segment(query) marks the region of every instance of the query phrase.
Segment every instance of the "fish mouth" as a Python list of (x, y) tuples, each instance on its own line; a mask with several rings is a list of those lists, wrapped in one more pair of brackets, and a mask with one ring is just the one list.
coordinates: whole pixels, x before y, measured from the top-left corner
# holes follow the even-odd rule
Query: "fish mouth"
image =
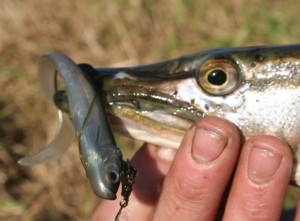
[(150, 86), (141, 84), (137, 87), (135, 81), (122, 81), (114, 79), (103, 84), (103, 88), (107, 105), (107, 111), (111, 125), (114, 131), (133, 138), (139, 140), (162, 146), (174, 148), (178, 148), (185, 133), (192, 123), (202, 118), (204, 113), (195, 107), (193, 103), (177, 99), (176, 95), (156, 90), (154, 85)]

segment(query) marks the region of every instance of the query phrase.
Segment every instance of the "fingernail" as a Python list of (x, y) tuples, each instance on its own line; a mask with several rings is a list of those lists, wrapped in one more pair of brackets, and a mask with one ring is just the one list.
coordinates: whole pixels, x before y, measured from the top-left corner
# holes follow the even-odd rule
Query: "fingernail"
[(214, 131), (205, 128), (199, 127), (196, 130), (192, 146), (192, 154), (194, 159), (198, 161), (206, 162), (210, 162), (218, 158), (222, 153), (226, 146), (228, 142), (227, 138)]
[(256, 183), (257, 184), (262, 184), (266, 183), (271, 180), (274, 175), (278, 169), (282, 161), (282, 157), (280, 154), (272, 152), (272, 151), (265, 148), (257, 147), (253, 147), (251, 150), (248, 163), (248, 176), (252, 182)]

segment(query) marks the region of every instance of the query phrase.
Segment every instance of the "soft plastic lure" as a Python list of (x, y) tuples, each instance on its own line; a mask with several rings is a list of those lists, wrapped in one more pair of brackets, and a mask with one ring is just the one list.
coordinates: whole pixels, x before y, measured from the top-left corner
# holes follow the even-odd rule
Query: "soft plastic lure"
[[(57, 93), (55, 90), (56, 86), (55, 75), (58, 74), (62, 79), (68, 99), (67, 99), (76, 133), (78, 138), (81, 160), (90, 181), (91, 186), (95, 194), (100, 197), (106, 199), (115, 199), (119, 184), (120, 175), (122, 164), (122, 153), (116, 145), (109, 126), (104, 107), (97, 92), (89, 82), (86, 76), (75, 63), (65, 56), (61, 55), (49, 55), (42, 58), (40, 69), (40, 82), (47, 99), (53, 104), (53, 96)], [(18, 162), (22, 165), (30, 165), (47, 162), (60, 156), (69, 146), (74, 134), (72, 129), (69, 117), (59, 111), (60, 121), (60, 126), (56, 137), (45, 149), (35, 155), (23, 158)]]

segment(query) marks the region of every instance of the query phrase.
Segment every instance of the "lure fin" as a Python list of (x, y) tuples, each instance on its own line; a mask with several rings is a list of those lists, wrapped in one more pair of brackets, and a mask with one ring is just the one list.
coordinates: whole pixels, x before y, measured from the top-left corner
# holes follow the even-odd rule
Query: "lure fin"
[(22, 158), (18, 161), (19, 164), (23, 166), (30, 166), (38, 164), (45, 163), (58, 159), (65, 152), (66, 152), (69, 147), (75, 136), (74, 129), (70, 119), (68, 115), (63, 113), (59, 110), (58, 109), (59, 126), (57, 130), (56, 135), (52, 141), (39, 152), (36, 153), (32, 155)]

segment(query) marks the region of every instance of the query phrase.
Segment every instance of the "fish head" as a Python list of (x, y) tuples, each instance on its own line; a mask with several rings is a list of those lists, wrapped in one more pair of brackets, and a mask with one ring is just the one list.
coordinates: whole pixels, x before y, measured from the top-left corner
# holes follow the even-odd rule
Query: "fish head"
[(246, 139), (252, 135), (268, 134), (280, 137), (286, 141), (295, 149), (300, 142), (300, 85), (300, 46), (293, 46), (289, 47), (265, 47), (229, 48), (206, 51), (172, 60), (150, 65), (125, 68), (97, 68), (98, 75), (93, 76), (93, 82), (101, 86), (106, 102), (111, 124), (114, 130), (139, 140), (177, 149), (187, 129), (196, 121), (206, 116), (215, 116), (224, 118), (232, 122), (240, 129), (242, 134)]

